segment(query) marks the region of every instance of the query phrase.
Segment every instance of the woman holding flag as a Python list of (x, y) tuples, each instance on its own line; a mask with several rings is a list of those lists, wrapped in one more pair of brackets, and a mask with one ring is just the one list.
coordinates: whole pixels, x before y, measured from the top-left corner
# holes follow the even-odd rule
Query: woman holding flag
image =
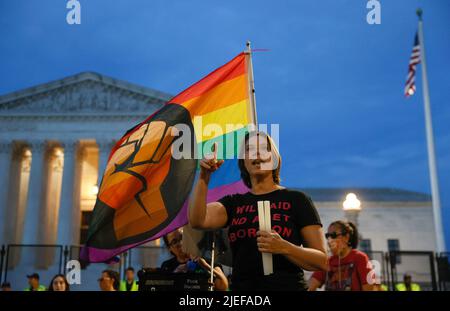
[[(242, 180), (250, 190), (248, 193), (225, 196), (216, 202), (207, 203), (208, 186), (211, 175), (223, 165), (224, 160), (217, 160), (217, 147), (212, 158), (205, 158), (200, 163), (201, 168), (199, 180), (195, 186), (189, 212), (189, 221), (193, 228), (211, 230), (225, 227), (229, 228), (229, 237), (233, 258), (232, 290), (307, 290), (303, 277), (303, 270), (326, 270), (327, 258), (325, 248), (325, 241), (319, 216), (310, 198), (303, 193), (280, 186), (280, 176), (281, 158), (276, 146), (267, 134), (260, 132), (246, 133), (238, 162)], [(259, 230), (257, 201), (270, 201), (271, 232)], [(264, 275), (262, 253), (273, 254), (273, 274)]]

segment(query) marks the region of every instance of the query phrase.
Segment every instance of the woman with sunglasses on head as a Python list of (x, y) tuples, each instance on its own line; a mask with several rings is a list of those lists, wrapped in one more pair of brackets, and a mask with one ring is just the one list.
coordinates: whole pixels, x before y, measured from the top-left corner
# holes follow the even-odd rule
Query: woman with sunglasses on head
[(339, 220), (331, 223), (325, 236), (332, 255), (328, 261), (328, 269), (324, 271), (315, 271), (311, 277), (309, 284), (309, 290), (314, 291), (325, 284), (325, 290), (330, 291), (371, 291), (375, 289), (374, 285), (370, 284), (369, 280), (374, 278), (375, 276), (369, 273), (372, 271), (368, 256), (364, 253), (356, 249), (359, 241), (358, 231), (355, 225), (351, 222)]
[[(252, 132), (245, 135), (238, 163), (243, 182), (250, 189), (246, 193), (225, 196), (216, 202), (207, 203), (208, 186), (211, 175), (223, 164), (224, 160), (217, 160), (216, 147), (213, 156), (200, 161), (201, 170), (199, 179), (194, 189), (190, 207), (189, 220), (192, 227), (199, 229), (215, 229), (229, 227), (228, 236), (233, 259), (232, 290), (306, 290), (302, 269), (313, 270), (325, 269), (326, 265), (325, 243), (319, 216), (310, 198), (301, 192), (285, 188), (280, 185), (281, 158), (273, 141), (267, 134), (260, 132)], [(270, 200), (272, 232), (259, 231), (258, 210), (257, 201)], [(273, 274), (265, 276), (263, 270), (262, 253), (273, 253)]]

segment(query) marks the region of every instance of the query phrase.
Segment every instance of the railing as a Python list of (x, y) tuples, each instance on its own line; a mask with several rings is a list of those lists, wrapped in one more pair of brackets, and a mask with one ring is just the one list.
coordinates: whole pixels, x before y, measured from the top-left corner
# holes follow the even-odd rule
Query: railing
[(419, 284), (422, 290), (427, 291), (431, 290), (435, 291), (438, 289), (436, 276), (435, 261), (435, 256), (433, 252), (411, 251), (392, 251), (387, 254), (389, 259), (388, 261), (390, 265), (391, 279), (391, 290), (396, 290), (395, 284), (403, 282), (403, 276), (407, 274), (411, 276), (413, 283)]
[(439, 290), (443, 291), (450, 290), (450, 252), (443, 252), (439, 254), (436, 254), (436, 259), (438, 275)]
[(379, 276), (383, 284), (390, 284), (389, 269), (388, 262), (386, 261), (386, 257), (384, 252), (380, 251), (372, 251), (368, 253), (367, 254), (370, 260), (375, 260), (379, 263), (380, 267), (380, 274)]
[[(63, 273), (63, 245), (29, 244), (7, 244), (5, 253), (2, 252), (2, 272), (3, 282), (12, 279), (17, 279), (13, 276), (8, 278), (13, 271), (20, 271), (23, 280), (16, 282), (16, 287), (23, 289), (27, 286), (26, 275), (39, 271), (43, 278), (41, 279), (51, 279), (56, 274)], [(3, 250), (6, 247), (2, 247)]]
[(3, 275), (3, 269), (4, 259), (6, 254), (6, 250), (5, 245), (3, 245), (1, 246), (0, 255), (0, 282), (2, 282), (3, 278), (2, 279)]

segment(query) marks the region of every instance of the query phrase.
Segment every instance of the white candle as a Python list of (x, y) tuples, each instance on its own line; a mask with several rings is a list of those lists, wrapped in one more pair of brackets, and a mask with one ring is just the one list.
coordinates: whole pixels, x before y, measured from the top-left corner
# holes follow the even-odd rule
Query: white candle
[[(270, 205), (270, 201), (258, 201), (258, 211), (259, 227), (260, 231), (265, 231), (271, 233), (271, 220)], [(262, 253), (264, 275), (269, 275), (273, 273), (273, 257), (271, 253)]]

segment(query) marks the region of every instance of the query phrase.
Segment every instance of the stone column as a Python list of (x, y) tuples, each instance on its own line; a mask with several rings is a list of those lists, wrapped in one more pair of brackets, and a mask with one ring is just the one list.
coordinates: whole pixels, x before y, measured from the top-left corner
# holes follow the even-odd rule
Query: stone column
[(43, 222), (45, 225), (45, 230), (41, 230), (41, 241), (46, 244), (56, 244), (57, 240), (57, 232), (58, 214), (60, 202), (62, 182), (63, 163), (64, 165), (63, 153), (60, 149), (58, 144), (54, 143), (48, 148), (46, 155), (45, 167), (46, 173), (47, 186), (45, 194), (45, 198), (42, 211)]
[(5, 233), (6, 222), (11, 220), (6, 219), (7, 214), (7, 210), (8, 190), (10, 182), (10, 169), (12, 156), (11, 153), (11, 147), (12, 145), (10, 141), (0, 141), (0, 196), (0, 245), (6, 243), (6, 231)]
[[(8, 172), (10, 176), (9, 182), (7, 206), (5, 228), (5, 234), (4, 238), (7, 244), (19, 244), (23, 243), (24, 231), (26, 217), (28, 194), (31, 169), (32, 156), (30, 148), (25, 142), (18, 143), (13, 143), (12, 149), (11, 166)], [(24, 257), (30, 256), (29, 266), (33, 265), (34, 251), (29, 249), (15, 248), (10, 248), (8, 268), (14, 268), (20, 263), (22, 250), (24, 250)]]
[(73, 245), (80, 245), (80, 237), (81, 215), (81, 190), (82, 174), (83, 162), (86, 156), (86, 151), (85, 147), (80, 144), (78, 144), (75, 154), (75, 161), (74, 184), (74, 195), (72, 213), (72, 226), (73, 224), (72, 233), (72, 241)]
[(13, 144), (12, 149), (11, 167), (9, 171), (10, 177), (9, 181), (7, 206), (6, 217), (8, 220), (5, 224), (6, 235), (5, 237), (8, 244), (19, 244), (23, 242), (23, 235), (25, 222), (27, 203), (31, 165), (31, 151), (24, 144), (17, 143), (19, 144)]
[(75, 151), (79, 142), (72, 140), (67, 140), (62, 143), (64, 150), (64, 161), (62, 183), (61, 198), (58, 216), (58, 231), (57, 244), (70, 245), (74, 243), (73, 239), (74, 235), (73, 214), (75, 194), (74, 196), (75, 166)]
[(33, 141), (31, 144), (31, 149), (32, 153), (30, 177), (26, 210), (25, 215), (25, 220), (23, 240), (23, 244), (38, 244), (38, 233), (40, 222), (39, 216), (41, 215), (40, 210), (42, 203), (45, 186), (43, 176), (44, 157), (45, 145), (45, 141)]

